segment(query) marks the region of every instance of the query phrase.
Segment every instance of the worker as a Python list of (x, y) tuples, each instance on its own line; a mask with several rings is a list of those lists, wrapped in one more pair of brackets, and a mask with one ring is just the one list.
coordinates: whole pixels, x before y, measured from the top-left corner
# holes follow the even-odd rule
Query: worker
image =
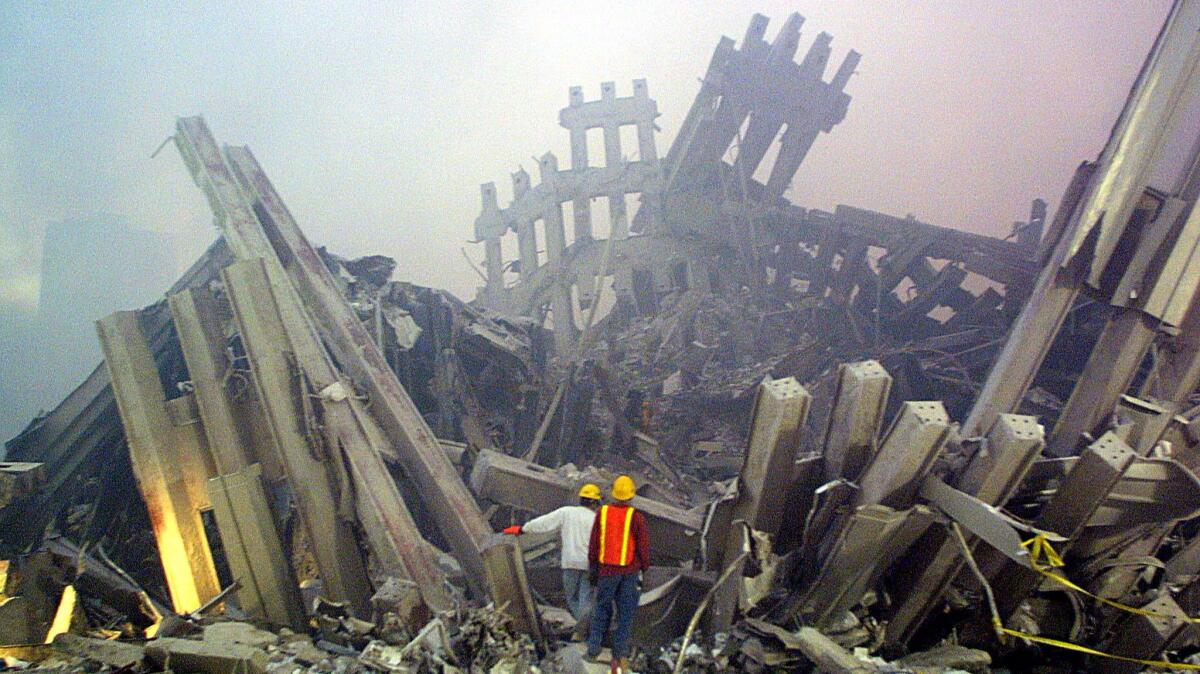
[(587, 648), (587, 656), (593, 660), (598, 656), (615, 610), (616, 625), (612, 641), (612, 671), (628, 672), (631, 633), (640, 595), (642, 575), (650, 566), (650, 551), (645, 516), (630, 504), (636, 493), (634, 481), (628, 475), (620, 475), (613, 482), (611, 493), (614, 503), (601, 507), (592, 528), (588, 554), (590, 579), (595, 587), (595, 598)]
[(599, 485), (589, 483), (582, 486), (578, 493), (578, 505), (565, 506), (531, 520), (523, 525), (515, 525), (504, 529), (504, 533), (516, 535), (523, 533), (547, 533), (558, 531), (560, 535), (561, 561), (563, 588), (569, 610), (576, 620), (576, 630), (573, 637), (582, 641), (591, 611), (592, 585), (589, 578), (588, 549), (589, 537), (603, 496)]

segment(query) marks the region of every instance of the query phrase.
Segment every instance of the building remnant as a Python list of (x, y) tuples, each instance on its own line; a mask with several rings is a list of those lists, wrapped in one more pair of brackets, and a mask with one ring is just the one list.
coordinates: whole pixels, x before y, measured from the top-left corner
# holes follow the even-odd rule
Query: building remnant
[[(571, 168), (544, 154), (537, 186), (520, 170), (507, 208), (487, 183), (474, 235), (484, 248), (485, 284), (473, 303), (390, 279), (397, 263), (379, 256), (347, 261), (311, 245), (248, 148), (219, 147), (201, 118), (179, 119), (175, 142), (213, 209), (222, 236), (157, 304), (98, 322), (106, 364), (7, 446), (10, 463), (0, 464), (0, 625), (30, 641), (0, 655), (43, 659), (48, 651), (125, 668), (175, 664), (200, 670), (421, 671), (431, 669), (588, 671), (578, 652), (558, 640), (575, 626), (547, 604), (559, 590), (552, 539), (493, 537), (505, 524), (570, 503), (579, 484), (632, 473), (655, 546), (634, 636), (648, 670), (928, 671), (922, 667), (1040, 666), (1123, 672), (1200, 653), (1191, 615), (1200, 611), (1200, 408), (1194, 406), (1200, 360), (1188, 328), (1196, 322), (1196, 128), (1185, 124), (1196, 87), (1200, 2), (1177, 1), (1103, 153), (1078, 171), (1050, 223), (1041, 199), (1003, 241), (840, 204), (832, 213), (794, 206), (783, 196), (816, 139), (846, 117), (858, 54), (852, 50), (827, 82), (831, 37), (823, 33), (797, 62), (802, 17), (792, 14), (769, 43), (766, 17), (755, 15), (741, 43), (720, 40), (694, 103), (664, 158), (655, 149), (657, 107), (642, 79), (625, 98), (608, 82), (592, 102), (575, 86), (558, 118), (571, 137)], [(100, 646), (75, 633), (85, 624), (153, 642)], [(200, 627), (222, 609), (291, 630), (286, 638), (233, 621)], [(593, 199), (607, 201), (607, 241), (593, 227)], [(604, 134), (604, 166), (589, 157), (587, 135)], [(638, 158), (626, 159), (620, 129), (635, 127)], [(505, 263), (502, 238), (513, 232), (519, 259)], [(611, 277), (615, 303), (594, 294)], [(1182, 164), (1167, 148), (1194, 148)], [(1063, 643), (1090, 647), (1086, 661)]]

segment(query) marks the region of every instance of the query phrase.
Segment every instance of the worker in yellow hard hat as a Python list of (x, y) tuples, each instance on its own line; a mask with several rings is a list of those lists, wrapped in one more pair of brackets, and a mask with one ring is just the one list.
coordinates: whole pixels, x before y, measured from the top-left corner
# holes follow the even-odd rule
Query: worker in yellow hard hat
[(628, 671), (626, 660), (630, 653), (630, 638), (640, 595), (641, 575), (650, 567), (650, 551), (645, 516), (631, 505), (636, 492), (634, 481), (628, 475), (621, 475), (614, 480), (611, 492), (614, 503), (602, 506), (597, 514), (592, 528), (588, 554), (590, 578), (595, 587), (595, 599), (587, 649), (588, 658), (594, 659), (599, 653), (615, 609), (616, 625), (612, 641), (613, 664), (623, 671)]
[(531, 520), (523, 525), (514, 525), (505, 529), (504, 533), (518, 535), (523, 532), (540, 533), (559, 531), (563, 588), (568, 608), (577, 621), (575, 637), (582, 639), (591, 611), (592, 587), (589, 577), (588, 550), (589, 539), (597, 511), (601, 507), (602, 497), (601, 488), (595, 484), (587, 483), (578, 490), (578, 504), (565, 506)]

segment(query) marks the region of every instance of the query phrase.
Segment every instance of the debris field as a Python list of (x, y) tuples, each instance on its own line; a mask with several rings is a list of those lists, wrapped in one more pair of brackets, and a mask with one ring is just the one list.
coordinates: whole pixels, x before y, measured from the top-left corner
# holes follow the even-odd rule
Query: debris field
[[(518, 169), (506, 201), (494, 183), (483, 184), (473, 237), (481, 285), (472, 301), (392, 278), (404, 263), (381, 255), (349, 260), (309, 241), (249, 147), (219, 145), (202, 117), (178, 118), (173, 143), (212, 210), (219, 237), (157, 304), (97, 321), (104, 360), (68, 397), (6, 444), (0, 491), (0, 669), (53, 672), (488, 672), (606, 672), (610, 665), (585, 661), (563, 598), (555, 535), (495, 533), (575, 501), (580, 485), (633, 475), (653, 544), (633, 633), (635, 672), (1125, 672), (1200, 669), (1200, 284), (1200, 146), (1184, 105), (1200, 87), (1200, 1), (1176, 2), (1102, 151), (1081, 164), (1053, 212), (1038, 198), (1004, 240), (845, 204), (830, 212), (794, 205), (784, 196), (811, 147), (846, 118), (858, 52), (831, 67), (831, 36), (821, 32), (801, 54), (801, 15), (791, 14), (768, 39), (768, 18), (755, 14), (742, 39), (720, 38), (680, 130), (660, 157), (656, 105), (646, 81), (601, 83), (597, 99), (572, 86), (558, 120), (570, 137), (570, 160), (540, 155), (536, 179)], [(589, 157), (587, 134), (602, 129), (604, 157)], [(621, 127), (633, 127), (637, 147), (622, 147)]]

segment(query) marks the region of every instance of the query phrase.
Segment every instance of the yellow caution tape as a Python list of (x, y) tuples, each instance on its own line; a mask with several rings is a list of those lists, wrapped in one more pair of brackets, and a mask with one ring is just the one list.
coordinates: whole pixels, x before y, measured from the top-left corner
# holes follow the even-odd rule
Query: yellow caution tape
[[(975, 562), (964, 537), (957, 524), (952, 522), (950, 526), (956, 537), (962, 554), (984, 588), (988, 598), (988, 605), (992, 615), (993, 625), (998, 635), (1005, 635), (1022, 639), (1032, 642), (1098, 657), (1139, 664), (1151, 667), (1193, 671), (1200, 671), (1200, 665), (1177, 663), (1164, 660), (1150, 660), (1112, 654), (1088, 647), (1060, 640), (1034, 635), (1005, 627), (997, 609), (989, 584)], [(1022, 543), (1031, 553), (1033, 568), (1041, 573), (1047, 574), (1081, 591), (1082, 589), (1057, 575), (1045, 570), (1042, 559), (1048, 567), (1062, 567), (1065, 563), (1044, 535), (1039, 535)], [(1155, 614), (1138, 609), (1139, 613)]]
[(1038, 534), (1035, 537), (1022, 542), (1022, 546), (1030, 550), (1031, 562), (1036, 569), (1040, 564), (1040, 560), (1044, 557), (1046, 561), (1046, 566), (1053, 567), (1063, 567), (1065, 563), (1059, 553), (1055, 550), (1045, 534)]
[(1173, 662), (1164, 660), (1148, 660), (1111, 654), (1088, 647), (1068, 642), (1030, 634), (1004, 627), (999, 618), (995, 618), (995, 627), (1001, 633), (1033, 642), (1100, 657), (1139, 664), (1147, 666), (1180, 670), (1200, 671), (1200, 665)]
[[(1061, 575), (1053, 572), (1048, 569), (1065, 566), (1062, 558), (1053, 548), (1051, 544), (1042, 533), (1032, 538), (1023, 542), (1022, 546), (1030, 550), (1031, 564), (1033, 570), (1044, 576), (1053, 580), (1062, 585), (1110, 606), (1133, 614), (1162, 619), (1173, 622), (1180, 620), (1179, 616), (1171, 616), (1140, 608), (1130, 606), (1097, 595), (1092, 593)], [(1186, 618), (1189, 622), (1200, 623), (1200, 618)]]
[[(1032, 568), (1042, 575), (1053, 579), (1061, 584), (1112, 606), (1137, 614), (1174, 620), (1175, 618), (1158, 614), (1154, 612), (1124, 605), (1095, 595), (1080, 587), (1064, 577), (1047, 569), (1065, 566), (1065, 562), (1044, 535), (1040, 534), (1024, 542), (1023, 546), (1030, 550)], [(993, 608), (993, 624), (998, 633), (1045, 645), (1081, 653), (1088, 655), (1154, 667), (1193, 671), (1200, 671), (1200, 665), (1180, 663), (1163, 660), (1150, 660), (1117, 655), (1069, 642), (1031, 634), (1007, 628)]]

